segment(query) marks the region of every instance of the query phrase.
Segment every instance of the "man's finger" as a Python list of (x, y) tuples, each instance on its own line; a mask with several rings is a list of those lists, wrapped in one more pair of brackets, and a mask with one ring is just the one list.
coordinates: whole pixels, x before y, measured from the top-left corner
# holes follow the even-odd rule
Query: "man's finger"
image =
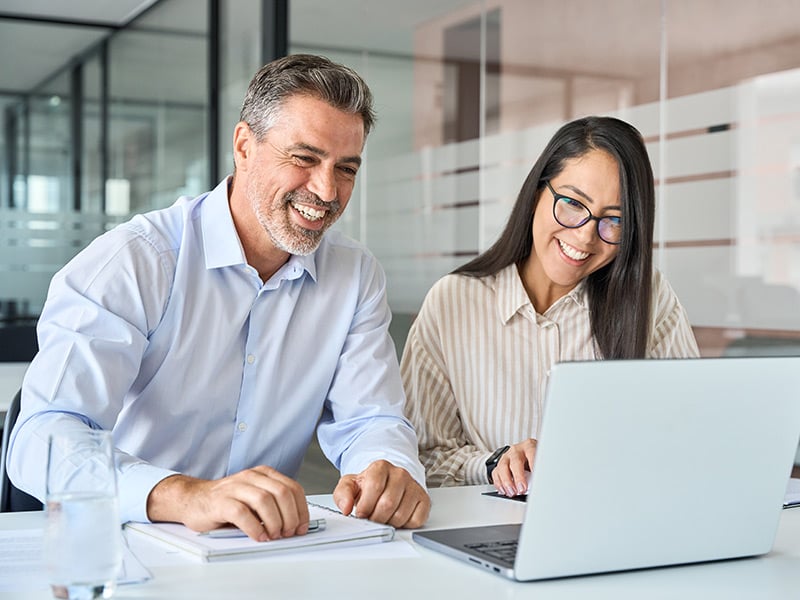
[(336, 505), (344, 515), (350, 515), (358, 499), (358, 494), (359, 488), (354, 475), (346, 475), (341, 478), (333, 492), (333, 498)]
[(418, 528), (423, 526), (427, 522), (430, 512), (430, 498), (423, 490), (422, 492), (424, 495), (417, 503), (411, 517), (408, 520), (403, 526), (406, 528)]
[(393, 526), (399, 528), (404, 527), (411, 517), (416, 507), (418, 500), (410, 492), (407, 488), (399, 504), (390, 516), (387, 522)]
[(247, 503), (260, 518), (270, 539), (275, 539), (306, 533), (309, 519), (308, 508), (303, 489), (297, 482), (276, 471), (272, 470), (266, 472), (258, 470), (251, 473), (247, 481), (252, 485), (247, 489)]
[[(376, 490), (377, 496), (372, 513), (362, 515), (371, 520), (382, 523), (391, 523), (401, 518), (404, 524), (412, 510), (411, 501), (405, 498), (407, 483), (400, 474), (406, 471), (392, 469), (381, 492)], [(359, 513), (362, 507), (359, 506)]]
[(407, 493), (406, 497), (412, 499), (405, 502), (396, 513), (397, 518), (393, 518), (390, 522), (394, 527), (403, 528), (417, 528), (422, 526), (427, 520), (429, 514), (430, 508), (427, 495), (423, 492), (421, 496), (416, 493)]
[[(358, 488), (358, 497), (356, 509), (356, 515), (361, 518), (367, 518), (375, 520), (372, 516), (376, 509), (378, 503), (387, 488), (390, 477), (390, 470), (395, 468), (385, 461), (380, 460), (372, 463), (354, 478)], [(387, 521), (396, 507), (396, 503), (389, 511), (389, 507), (381, 506), (380, 513), (385, 515)]]

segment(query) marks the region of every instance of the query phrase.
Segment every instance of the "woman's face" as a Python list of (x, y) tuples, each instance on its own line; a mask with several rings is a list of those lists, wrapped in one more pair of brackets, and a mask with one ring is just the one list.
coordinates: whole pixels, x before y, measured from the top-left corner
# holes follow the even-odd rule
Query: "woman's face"
[[(597, 235), (597, 221), (591, 220), (579, 228), (567, 228), (557, 222), (553, 214), (554, 196), (546, 185), (541, 192), (533, 216), (533, 250), (530, 258), (524, 268), (526, 288), (534, 293), (537, 309), (543, 310), (572, 289), (587, 276), (611, 262), (615, 258), (619, 247), (605, 242)], [(616, 160), (603, 150), (591, 150), (585, 155), (566, 161), (563, 170), (549, 182), (555, 193), (577, 200), (588, 208), (595, 217), (615, 216), (621, 217), (619, 170)]]

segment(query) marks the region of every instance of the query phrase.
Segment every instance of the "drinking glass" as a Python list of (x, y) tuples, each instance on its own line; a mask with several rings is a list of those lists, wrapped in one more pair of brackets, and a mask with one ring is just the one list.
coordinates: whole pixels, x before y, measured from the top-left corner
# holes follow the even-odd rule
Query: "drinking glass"
[(44, 560), (54, 597), (72, 600), (86, 600), (100, 598), (109, 598), (113, 595), (122, 559), (122, 541), (111, 433), (82, 427), (50, 435), (48, 447), (46, 502), (46, 523), (44, 545)]

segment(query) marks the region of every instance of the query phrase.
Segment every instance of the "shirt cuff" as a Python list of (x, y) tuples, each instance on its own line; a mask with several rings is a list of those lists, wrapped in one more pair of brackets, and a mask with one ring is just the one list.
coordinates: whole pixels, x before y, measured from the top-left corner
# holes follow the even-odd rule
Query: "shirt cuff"
[(479, 454), (476, 456), (472, 456), (466, 460), (463, 467), (465, 476), (466, 484), (471, 485), (484, 485), (489, 483), (486, 474), (486, 460), (490, 457), (491, 453)]
[(341, 462), (341, 474), (357, 474), (366, 469), (369, 465), (378, 460), (385, 460), (394, 466), (405, 469), (417, 483), (427, 492), (425, 470), (419, 460), (416, 435), (411, 427), (403, 424), (362, 435), (354, 445), (343, 454)]
[(147, 515), (147, 500), (152, 489), (162, 480), (178, 473), (174, 471), (158, 467), (145, 463), (138, 463), (128, 466), (119, 477), (118, 490), (121, 522), (125, 523), (131, 521), (149, 523), (150, 521)]

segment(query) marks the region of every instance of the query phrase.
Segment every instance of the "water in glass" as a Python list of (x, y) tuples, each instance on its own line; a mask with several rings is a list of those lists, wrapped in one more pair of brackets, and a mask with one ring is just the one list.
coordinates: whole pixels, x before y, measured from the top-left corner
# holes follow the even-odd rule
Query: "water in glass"
[[(110, 598), (114, 592), (116, 578), (122, 563), (122, 543), (118, 503), (110, 440), (101, 442), (97, 448), (89, 444), (77, 448), (69, 446), (72, 442), (52, 439), (48, 470), (47, 518), (44, 545), (44, 559), (54, 597), (75, 600)], [(66, 462), (79, 466), (70, 477), (64, 474)]]

